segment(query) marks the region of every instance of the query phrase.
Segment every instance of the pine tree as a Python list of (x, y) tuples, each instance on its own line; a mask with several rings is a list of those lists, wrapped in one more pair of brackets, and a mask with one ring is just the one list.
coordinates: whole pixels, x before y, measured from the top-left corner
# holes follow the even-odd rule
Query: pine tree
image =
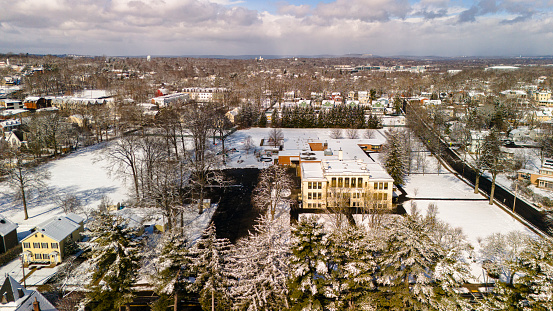
[(531, 309), (536, 310), (543, 310), (552, 311), (553, 309), (553, 241), (546, 239), (533, 239), (529, 241), (526, 249), (522, 255), (520, 264), (522, 268), (523, 276), (516, 282), (522, 285), (523, 296), (529, 301)]
[(398, 131), (392, 131), (388, 132), (387, 139), (385, 146), (384, 165), (388, 173), (394, 180), (394, 185), (404, 185), (404, 178), (406, 174), (406, 167), (405, 152), (401, 140), (401, 133)]
[(216, 231), (213, 222), (204, 232), (202, 237), (191, 249), (192, 271), (196, 276), (194, 283), (189, 288), (200, 295), (199, 299), (203, 310), (228, 310), (230, 305), (228, 288), (231, 284), (230, 276), (228, 270), (228, 265), (230, 265), (230, 253), (231, 245), (228, 239), (220, 239), (216, 237)]
[(231, 289), (235, 302), (233, 308), (237, 310), (281, 310), (289, 307), (288, 300), (288, 289), (286, 284), (290, 251), (290, 229), (288, 220), (282, 217), (272, 221), (268, 216), (263, 216), (256, 227), (256, 232), (238, 243), (235, 253), (235, 261), (231, 268), (233, 277), (237, 280), (233, 285)]
[(188, 241), (180, 228), (166, 232), (163, 236), (162, 239), (156, 250), (157, 256), (154, 261), (155, 269), (155, 274), (151, 275), (152, 281), (155, 287), (155, 292), (160, 296), (153, 309), (166, 311), (167, 306), (173, 304), (176, 311), (178, 298), (181, 294), (186, 294), (190, 276), (191, 262), (188, 249), (189, 245)]
[(291, 306), (290, 310), (323, 310), (324, 305), (325, 279), (328, 275), (328, 272), (324, 253), (325, 249), (325, 236), (322, 225), (312, 220), (302, 220), (292, 231), (293, 238), (292, 243), (292, 256), (290, 262), (290, 270), (288, 282), (289, 295), (291, 302)]
[(395, 222), (391, 223), (388, 229), (389, 235), (387, 241), (387, 248), (380, 258), (379, 266), (381, 267), (377, 280), (379, 287), (379, 291), (377, 295), (377, 300), (380, 308), (387, 308), (397, 310), (423, 310), (430, 309), (435, 298), (434, 288), (432, 282), (432, 274), (437, 264), (438, 254), (436, 250), (438, 246), (433, 242), (419, 216), (416, 212)]
[(129, 310), (129, 304), (135, 296), (131, 288), (135, 284), (137, 277), (139, 265), (139, 257), (140, 243), (136, 238), (137, 230), (128, 226), (128, 224), (120, 217), (115, 217), (106, 212), (99, 212), (95, 215), (95, 219), (90, 228), (90, 236), (92, 247), (92, 255), (90, 260), (92, 276), (87, 287), (89, 291), (87, 295), (88, 300), (94, 303), (99, 303), (91, 309), (94, 311), (107, 310), (113, 310), (125, 306)]
[(370, 242), (367, 238), (365, 232), (359, 228), (350, 226), (344, 231), (336, 231), (331, 234), (329, 240), (328, 258), (329, 268), (329, 276), (327, 280), (328, 288), (326, 294), (333, 302), (331, 307), (338, 310), (352, 309), (359, 310), (371, 306), (366, 302), (370, 296), (370, 292), (375, 289), (373, 280), (377, 267), (374, 255), (375, 250)]

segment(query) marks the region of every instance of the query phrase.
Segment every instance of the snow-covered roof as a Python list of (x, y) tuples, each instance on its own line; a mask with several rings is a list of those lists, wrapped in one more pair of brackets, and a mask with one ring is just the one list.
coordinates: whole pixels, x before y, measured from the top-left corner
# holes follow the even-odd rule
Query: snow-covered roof
[(307, 163), (303, 163), (301, 164), (302, 176), (303, 179), (312, 180), (318, 180), (325, 179), (323, 173), (323, 171), (321, 167), (321, 163), (319, 162), (313, 163), (315, 162), (309, 162)]
[(16, 229), (18, 226), (18, 225), (12, 222), (1, 215), (0, 216), (0, 235), (3, 236), (4, 236)]
[[(64, 216), (55, 217), (37, 226), (36, 231), (46, 235), (55, 240), (59, 242), (66, 238), (69, 235), (79, 228), (84, 220), (83, 218), (73, 213), (69, 213), (68, 215)], [(27, 237), (22, 240), (22, 241), (33, 235), (32, 234)]]
[(18, 282), (10, 276), (8, 274), (0, 290), (0, 296), (2, 300), (0, 304), (0, 311), (30, 311), (34, 310), (33, 303), (37, 303), (41, 311), (58, 311), (42, 294), (35, 290), (30, 290), (25, 288)]

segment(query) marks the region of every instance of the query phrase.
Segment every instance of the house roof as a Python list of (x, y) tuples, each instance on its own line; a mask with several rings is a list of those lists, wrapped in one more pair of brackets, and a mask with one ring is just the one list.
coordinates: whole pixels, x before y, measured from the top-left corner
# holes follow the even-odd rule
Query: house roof
[[(46, 235), (56, 241), (61, 241), (80, 227), (81, 223), (84, 219), (81, 217), (73, 213), (70, 213), (64, 216), (55, 217), (41, 224), (36, 227), (36, 231)], [(32, 236), (32, 234), (22, 240), (23, 241)]]
[(3, 236), (4, 236), (16, 229), (19, 226), (4, 217), (0, 215), (0, 235)]
[(34, 310), (33, 303), (36, 301), (39, 305), (40, 311), (56, 311), (57, 309), (41, 294), (38, 291), (25, 289), (22, 285), (10, 276), (8, 274), (0, 290), (0, 310), (5, 311), (29, 311)]

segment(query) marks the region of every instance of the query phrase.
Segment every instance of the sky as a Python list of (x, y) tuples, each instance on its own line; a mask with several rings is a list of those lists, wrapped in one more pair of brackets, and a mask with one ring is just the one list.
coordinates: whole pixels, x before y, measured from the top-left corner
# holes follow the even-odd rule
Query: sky
[(528, 56), (553, 55), (553, 0), (325, 0), (321, 1), (309, 0), (104, 0), (0, 0), (0, 53), (70, 54), (119, 56), (168, 55), (320, 55), (371, 54), (381, 56)]

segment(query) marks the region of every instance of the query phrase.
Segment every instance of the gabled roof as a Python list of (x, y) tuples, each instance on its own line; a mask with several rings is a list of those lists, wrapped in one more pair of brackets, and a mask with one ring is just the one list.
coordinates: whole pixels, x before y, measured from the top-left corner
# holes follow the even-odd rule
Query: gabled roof
[(38, 291), (25, 289), (22, 285), (10, 276), (7, 276), (0, 290), (0, 310), (4, 311), (34, 311), (33, 304), (36, 301), (39, 305), (40, 311), (57, 311), (53, 305), (41, 294)]
[[(80, 227), (83, 220), (83, 218), (73, 213), (69, 213), (68, 215), (55, 217), (41, 224), (36, 227), (36, 231), (46, 235), (56, 241), (60, 242)], [(23, 241), (30, 237), (34, 235), (34, 233), (27, 237), (22, 240)]]
[(4, 236), (16, 229), (19, 226), (4, 217), (0, 215), (0, 235), (3, 236)]

